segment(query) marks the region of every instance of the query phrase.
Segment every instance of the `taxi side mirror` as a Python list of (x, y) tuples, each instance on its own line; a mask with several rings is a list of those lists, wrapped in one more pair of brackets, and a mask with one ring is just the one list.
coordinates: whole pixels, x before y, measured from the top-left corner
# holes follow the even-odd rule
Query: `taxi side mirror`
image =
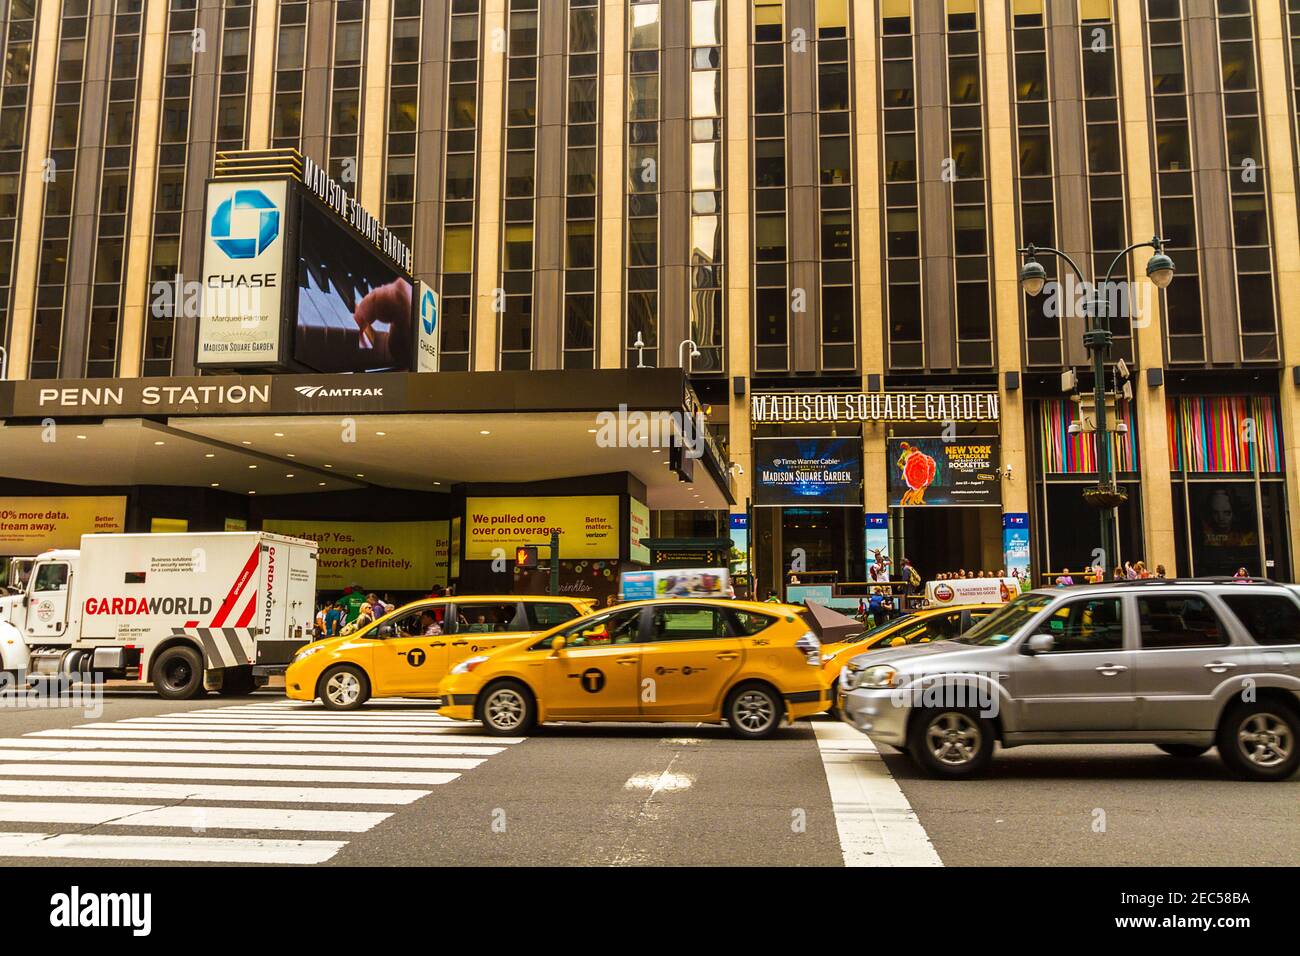
[(566, 640), (564, 636), (556, 636), (552, 642), (552, 651), (557, 654), (562, 654), (566, 646)]

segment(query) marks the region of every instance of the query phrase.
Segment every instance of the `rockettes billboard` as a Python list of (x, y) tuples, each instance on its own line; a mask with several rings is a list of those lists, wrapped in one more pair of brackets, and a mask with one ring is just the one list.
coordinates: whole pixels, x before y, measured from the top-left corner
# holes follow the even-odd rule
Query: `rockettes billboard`
[(1000, 447), (995, 439), (977, 438), (949, 441), (938, 438), (914, 438), (910, 439), (890, 439), (887, 448), (887, 462), (889, 470), (889, 501), (891, 507), (953, 506), (1000, 506)]

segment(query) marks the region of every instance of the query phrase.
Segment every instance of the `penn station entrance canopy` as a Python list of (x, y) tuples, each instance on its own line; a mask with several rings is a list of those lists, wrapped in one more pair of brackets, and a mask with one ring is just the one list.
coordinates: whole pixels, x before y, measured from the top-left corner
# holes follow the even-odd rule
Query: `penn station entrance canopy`
[(541, 482), (626, 472), (644, 487), (650, 509), (723, 509), (734, 503), (726, 454), (710, 433), (694, 394), (680, 368), (514, 372), (228, 375), (167, 379), (103, 379), (0, 382), (0, 473), (5, 479), (82, 487), (142, 485), (211, 488), (243, 494), (290, 495), (370, 489), (444, 492), (456, 484)]

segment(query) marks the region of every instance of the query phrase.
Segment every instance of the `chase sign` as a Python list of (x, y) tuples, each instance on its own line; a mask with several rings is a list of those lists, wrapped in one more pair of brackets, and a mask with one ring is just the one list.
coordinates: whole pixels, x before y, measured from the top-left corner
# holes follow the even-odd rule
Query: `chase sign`
[[(218, 205), (212, 217), (210, 228), (213, 243), (230, 259), (251, 259), (261, 255), (280, 234), (281, 215), (278, 206), (260, 189), (248, 188), (239, 190)], [(256, 212), (257, 216), (240, 216), (240, 234), (233, 232), (232, 221), (234, 211)]]

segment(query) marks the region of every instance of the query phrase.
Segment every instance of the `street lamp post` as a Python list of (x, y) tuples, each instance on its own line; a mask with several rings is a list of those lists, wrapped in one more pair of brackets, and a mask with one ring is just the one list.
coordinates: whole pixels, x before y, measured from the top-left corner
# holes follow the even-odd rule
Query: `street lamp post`
[[(1089, 324), (1084, 335), (1084, 344), (1091, 357), (1094, 377), (1095, 431), (1098, 485), (1084, 493), (1086, 501), (1099, 508), (1103, 579), (1109, 579), (1117, 552), (1114, 542), (1115, 508), (1128, 497), (1116, 486), (1110, 452), (1106, 406), (1106, 388), (1105, 365), (1113, 341), (1107, 306), (1113, 275), (1117, 265), (1136, 249), (1149, 247), (1156, 251), (1147, 264), (1147, 274), (1157, 288), (1166, 289), (1172, 281), (1175, 273), (1173, 260), (1162, 251), (1167, 240), (1155, 237), (1148, 241), (1134, 243), (1114, 257), (1103, 282), (1093, 293)], [(1039, 253), (1053, 255), (1067, 262), (1082, 285), (1085, 281), (1081, 270), (1066, 253), (1052, 247), (1037, 247), (1031, 244), (1017, 251), (1028, 258), (1021, 268), (1020, 279), (1023, 290), (1030, 296), (1037, 296), (1046, 285), (1046, 271), (1036, 258)]]

